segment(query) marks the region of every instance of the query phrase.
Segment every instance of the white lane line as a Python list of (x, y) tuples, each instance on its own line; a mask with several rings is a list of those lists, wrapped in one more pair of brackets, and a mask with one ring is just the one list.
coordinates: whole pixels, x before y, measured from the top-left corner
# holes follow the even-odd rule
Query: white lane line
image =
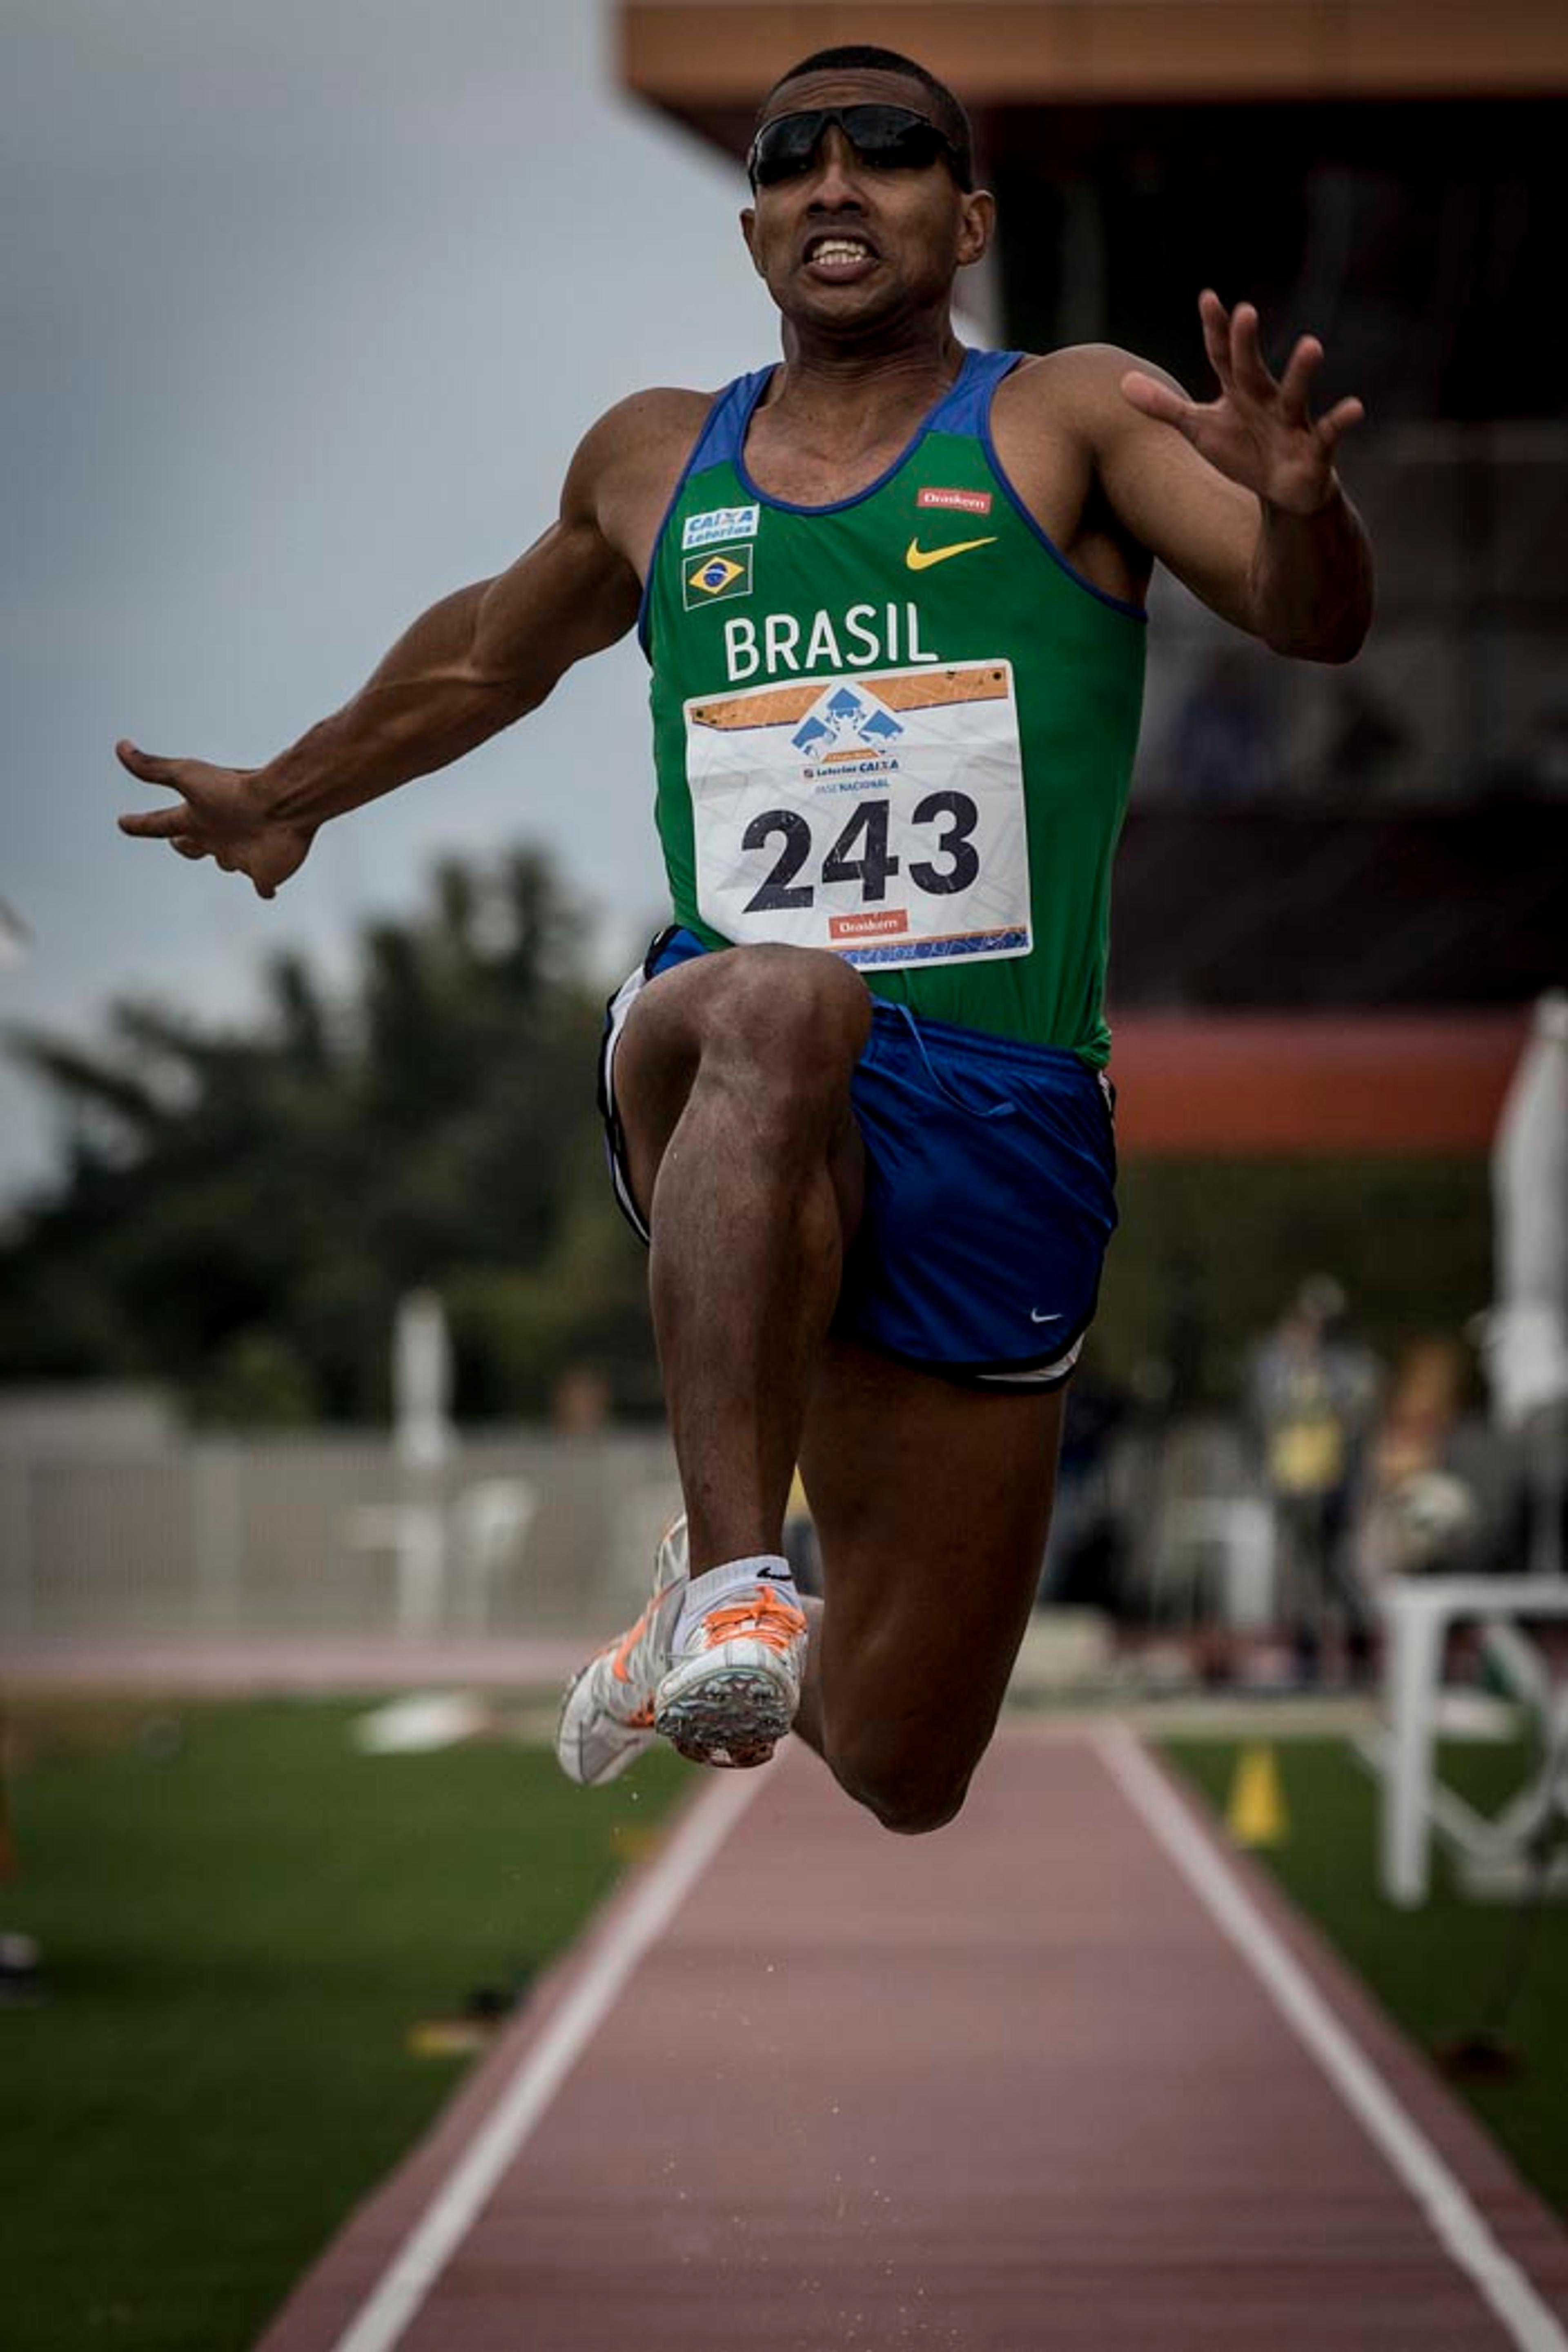
[(1568, 2352), (1568, 2336), (1518, 2264), (1498, 2242), (1464, 2189), (1418, 2127), (1203, 1831), (1197, 1826), (1129, 1730), (1107, 1726), (1095, 1733), (1095, 1744), (1110, 1775), (1263, 1984), (1282, 2015), (1320, 2065), (1421, 2209), (1444, 2249), (1472, 2281), (1521, 2352)]
[(759, 1790), (765, 1774), (752, 1770), (716, 1775), (660, 1854), (540, 2038), (525, 2053), (510, 2083), (454, 2169), (447, 2175), (335, 2347), (335, 2352), (387, 2352), (401, 2338), (437, 2279), (528, 2137), (642, 1956), (661, 1934)]

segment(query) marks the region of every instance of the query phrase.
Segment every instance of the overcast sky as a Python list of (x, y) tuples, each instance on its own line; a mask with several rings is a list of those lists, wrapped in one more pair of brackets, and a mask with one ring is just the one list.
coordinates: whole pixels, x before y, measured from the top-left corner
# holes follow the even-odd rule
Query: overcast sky
[[(738, 240), (741, 173), (617, 92), (602, 9), (557, 0), (8, 0), (0, 42), (0, 671), (7, 737), (0, 894), (35, 935), (28, 960), (0, 973), (0, 1018), (91, 1029), (110, 997), (128, 991), (219, 1012), (247, 1005), (268, 948), (301, 946), (339, 970), (361, 916), (410, 906), (441, 850), (479, 853), (526, 835), (549, 841), (595, 907), (595, 953), (625, 963), (660, 909), (641, 656), (627, 644), (573, 675), (543, 711), (459, 767), (322, 832), (305, 870), (268, 907), (243, 883), (114, 831), (116, 811), (146, 795), (111, 759), (121, 732), (153, 751), (258, 763), (350, 694), (405, 622), (440, 593), (504, 565), (550, 520), (565, 463), (584, 425), (622, 394), (649, 382), (712, 386), (775, 352), (775, 324)], [(48, 1167), (54, 1140), (45, 1099), (28, 1082), (0, 1069), (0, 1199)]]

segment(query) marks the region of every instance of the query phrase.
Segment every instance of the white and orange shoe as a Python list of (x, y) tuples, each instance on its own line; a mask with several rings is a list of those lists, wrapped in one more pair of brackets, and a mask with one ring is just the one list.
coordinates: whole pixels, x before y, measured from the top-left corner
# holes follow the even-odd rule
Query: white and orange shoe
[(696, 1580), (676, 1629), (671, 1663), (658, 1685), (654, 1715), (655, 1730), (691, 1761), (743, 1769), (764, 1763), (792, 1726), (798, 1707), (807, 1650), (808, 1624), (784, 1563), (760, 1569), (754, 1581), (733, 1582), (728, 1570), (714, 1571), (727, 1585), (707, 1607), (702, 1605), (706, 1578)]
[(591, 1658), (570, 1684), (563, 1703), (555, 1738), (558, 1760), (569, 1780), (594, 1788), (613, 1780), (661, 1736), (690, 1760), (716, 1766), (748, 1767), (763, 1763), (791, 1727), (799, 1704), (808, 1637), (808, 1623), (784, 1562), (734, 1563), (690, 1580), (686, 1519), (676, 1520), (659, 1544), (651, 1599), (633, 1626)]
[(593, 1787), (612, 1781), (655, 1742), (655, 1696), (671, 1663), (673, 1633), (688, 1587), (689, 1563), (686, 1518), (681, 1517), (668, 1529), (658, 1549), (652, 1596), (640, 1616), (626, 1633), (598, 1652), (576, 1675), (564, 1695), (557, 1727), (555, 1750), (563, 1773), (579, 1785)]

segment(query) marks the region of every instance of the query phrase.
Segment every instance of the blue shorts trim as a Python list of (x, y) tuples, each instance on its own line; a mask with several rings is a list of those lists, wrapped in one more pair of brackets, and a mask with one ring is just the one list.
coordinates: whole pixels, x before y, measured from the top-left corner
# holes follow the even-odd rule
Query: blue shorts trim
[[(852, 1079), (852, 1100), (867, 1153), (867, 1187), (863, 1221), (847, 1264), (836, 1327), (840, 1333), (942, 1377), (990, 1391), (1051, 1388), (1068, 1377), (1095, 1310), (1105, 1251), (1116, 1224), (1114, 1143), (1109, 1085), (1076, 1055), (914, 1017), (905, 1007), (873, 998), (872, 1032)], [(613, 1057), (621, 1023), (643, 983), (706, 949), (689, 931), (660, 933), (642, 967), (611, 1002), (601, 1063), (600, 1096), (618, 1202), (643, 1240), (648, 1235), (626, 1179), (613, 1088)]]

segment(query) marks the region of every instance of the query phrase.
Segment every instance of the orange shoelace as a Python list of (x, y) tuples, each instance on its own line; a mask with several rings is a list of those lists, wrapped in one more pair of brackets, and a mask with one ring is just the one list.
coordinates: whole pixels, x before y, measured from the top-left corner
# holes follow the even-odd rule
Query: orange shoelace
[(611, 1660), (611, 1670), (616, 1680), (624, 1684), (630, 1680), (629, 1664), (631, 1654), (648, 1622), (656, 1603), (650, 1601), (635, 1622), (626, 1633), (616, 1646)]
[(798, 1606), (780, 1596), (771, 1586), (762, 1585), (751, 1600), (713, 1610), (701, 1620), (703, 1647), (713, 1647), (732, 1637), (755, 1639), (783, 1654), (807, 1631), (807, 1620)]

